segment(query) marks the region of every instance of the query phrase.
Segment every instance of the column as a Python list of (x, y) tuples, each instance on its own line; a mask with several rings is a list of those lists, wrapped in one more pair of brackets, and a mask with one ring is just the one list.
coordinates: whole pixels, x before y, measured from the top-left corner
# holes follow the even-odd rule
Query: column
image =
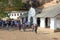
[(30, 24), (30, 17), (32, 17), (28, 15), (28, 21)]
[(56, 28), (56, 18), (50, 18), (50, 29), (55, 30)]
[(40, 26), (41, 28), (45, 28), (45, 18), (40, 18)]
[(33, 24), (37, 24), (37, 20), (36, 17), (33, 17)]

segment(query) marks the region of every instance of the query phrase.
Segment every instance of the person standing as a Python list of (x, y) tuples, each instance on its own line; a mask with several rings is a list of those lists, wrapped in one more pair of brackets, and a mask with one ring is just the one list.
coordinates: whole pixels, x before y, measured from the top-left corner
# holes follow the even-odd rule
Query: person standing
[(6, 27), (5, 26), (5, 22), (6, 21), (2, 20), (2, 28)]
[(22, 27), (23, 31), (25, 31), (26, 25), (26, 18), (25, 17), (23, 18)]
[(8, 31), (11, 27), (11, 22), (10, 18), (7, 22), (7, 29)]
[(20, 31), (21, 29), (21, 23), (19, 19), (18, 21), (18, 27)]

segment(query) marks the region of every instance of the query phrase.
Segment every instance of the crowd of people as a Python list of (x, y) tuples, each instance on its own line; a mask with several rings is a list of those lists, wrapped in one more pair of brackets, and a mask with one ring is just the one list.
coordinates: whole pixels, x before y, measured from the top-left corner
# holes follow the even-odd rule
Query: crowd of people
[(32, 28), (32, 32), (33, 31), (37, 33), (37, 25), (35, 25), (31, 23), (27, 23), (27, 21), (23, 20), (21, 24), (21, 20), (13, 20), (9, 19), (5, 21), (0, 19), (0, 29), (5, 28), (8, 30), (9, 30), (13, 27), (16, 27), (20, 30), (25, 31), (26, 28), (29, 27), (27, 28)]

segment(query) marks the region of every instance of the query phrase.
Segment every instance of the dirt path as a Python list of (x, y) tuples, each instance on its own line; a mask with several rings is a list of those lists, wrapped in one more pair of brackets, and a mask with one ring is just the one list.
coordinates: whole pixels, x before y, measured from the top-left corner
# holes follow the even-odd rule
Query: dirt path
[(22, 32), (18, 30), (13, 31), (1, 30), (0, 31), (0, 40), (60, 40), (60, 32), (58, 33), (51, 33), (39, 32), (36, 34), (33, 32)]

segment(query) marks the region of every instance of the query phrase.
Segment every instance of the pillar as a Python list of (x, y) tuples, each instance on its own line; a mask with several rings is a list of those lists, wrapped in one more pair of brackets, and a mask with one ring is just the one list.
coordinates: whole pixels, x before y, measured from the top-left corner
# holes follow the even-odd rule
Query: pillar
[(56, 18), (50, 18), (50, 29), (55, 30), (56, 30)]
[(30, 16), (28, 16), (28, 21), (30, 24)]
[(45, 18), (40, 18), (40, 26), (41, 28), (45, 28)]
[(33, 24), (37, 24), (37, 20), (36, 17), (33, 17)]

